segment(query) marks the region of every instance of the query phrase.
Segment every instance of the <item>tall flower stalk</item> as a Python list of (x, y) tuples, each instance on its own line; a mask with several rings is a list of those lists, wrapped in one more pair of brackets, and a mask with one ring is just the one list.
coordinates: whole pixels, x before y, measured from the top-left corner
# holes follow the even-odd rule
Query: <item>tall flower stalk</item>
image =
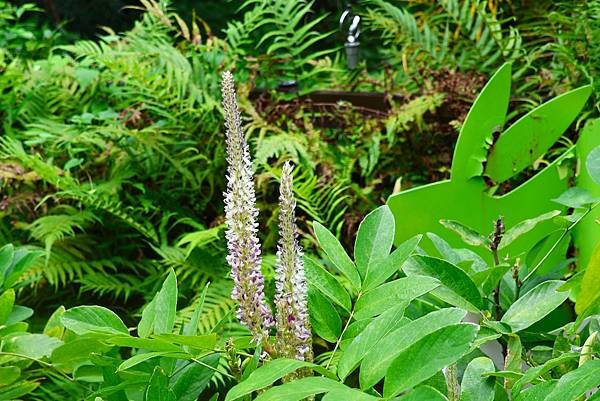
[(283, 167), (281, 176), (279, 204), (280, 208), (279, 221), (279, 233), (280, 237), (278, 246), (276, 268), (276, 293), (275, 298), (277, 338), (277, 351), (280, 356), (302, 360), (312, 360), (312, 345), (309, 318), (307, 308), (307, 287), (302, 256), (302, 250), (297, 239), (297, 230), (295, 218), (295, 208), (296, 204), (293, 194), (293, 168), (290, 162), (286, 162)]
[(257, 232), (257, 221), (258, 211), (255, 206), (256, 202), (252, 165), (248, 146), (243, 132), (240, 112), (237, 102), (233, 76), (230, 72), (225, 72), (222, 77), (222, 100), (225, 118), (227, 154), (227, 189), (225, 193), (225, 214), (227, 227), (226, 236), (228, 247), (227, 261), (231, 267), (231, 273), (234, 283), (232, 298), (238, 302), (237, 319), (250, 330), (257, 344), (268, 345), (269, 330), (274, 324), (272, 313), (265, 300), (263, 275), (261, 271), (261, 248)]

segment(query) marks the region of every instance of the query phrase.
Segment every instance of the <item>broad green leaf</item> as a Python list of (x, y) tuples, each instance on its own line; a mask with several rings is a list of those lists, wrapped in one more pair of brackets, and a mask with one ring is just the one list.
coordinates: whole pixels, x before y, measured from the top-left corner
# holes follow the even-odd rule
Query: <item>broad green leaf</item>
[(560, 355), (556, 358), (551, 359), (546, 362), (542, 365), (529, 368), (520, 379), (519, 378), (513, 387), (513, 393), (518, 394), (524, 385), (531, 383), (539, 377), (544, 375), (556, 367), (566, 363), (579, 357), (579, 353), (571, 352)]
[(100, 306), (80, 306), (66, 310), (61, 318), (63, 325), (68, 329), (80, 335), (91, 332), (95, 332), (113, 334), (120, 334), (118, 333), (128, 334), (128, 329), (119, 317), (115, 313), (108, 309)]
[[(0, 248), (0, 277), (3, 278), (4, 274), (8, 269), (11, 265), (14, 257), (14, 246), (11, 244), (6, 244)], [(0, 285), (3, 283), (0, 281)]]
[(64, 333), (64, 326), (61, 320), (63, 315), (66, 310), (63, 305), (55, 310), (50, 317), (47, 322), (43, 330), (43, 334), (54, 337), (61, 338)]
[[(14, 366), (5, 366), (0, 368), (0, 390), (4, 386), (8, 386), (14, 382), (20, 377), (21, 373), (21, 368)], [(2, 396), (0, 392), (0, 399), (2, 399)]]
[(483, 175), (483, 162), (486, 158), (488, 152), (486, 144), (491, 144), (493, 133), (501, 130), (506, 118), (510, 96), (511, 80), (511, 67), (510, 63), (504, 63), (490, 79), (474, 102), (462, 126), (458, 140), (456, 144), (452, 163), (451, 180), (466, 181), (473, 177)]
[(361, 280), (357, 268), (340, 243), (334, 235), (322, 225), (315, 221), (313, 224), (315, 235), (319, 244), (335, 267), (348, 279), (355, 289), (359, 289), (361, 285)]
[(486, 357), (479, 357), (474, 359), (468, 364), (463, 376), (461, 384), (461, 390), (460, 401), (494, 401), (495, 391), (495, 379), (492, 377), (482, 377), (483, 374), (495, 371), (495, 367), (493, 361)]
[(428, 277), (416, 276), (401, 278), (384, 284), (366, 293), (356, 302), (354, 316), (356, 320), (360, 320), (378, 315), (390, 308), (402, 302), (408, 302), (431, 291), (439, 286), (439, 281)]
[(369, 213), (360, 224), (358, 230), (354, 248), (356, 265), (361, 277), (365, 280), (377, 263), (386, 258), (389, 254), (393, 244), (395, 229), (395, 223), (394, 218), (388, 206), (383, 205)]
[(530, 166), (556, 142), (578, 115), (591, 93), (591, 87), (587, 85), (560, 95), (534, 109), (517, 121), (502, 133), (490, 151), (486, 162), (485, 174), (497, 183), (503, 182)]
[(153, 372), (148, 385), (145, 392), (145, 401), (177, 401), (176, 397), (174, 393), (168, 386), (168, 382), (169, 380), (163, 368), (159, 366), (156, 366)]
[[(366, 318), (368, 319), (356, 320), (349, 324), (347, 328), (344, 332), (340, 344), (340, 350), (344, 350), (352, 342), (354, 338), (364, 330), (373, 320), (373, 318)], [(405, 323), (407, 322), (408, 318), (402, 318), (402, 322)]]
[(175, 334), (163, 334), (154, 336), (155, 340), (160, 340), (166, 343), (171, 344), (175, 344), (184, 346), (188, 346), (195, 349), (203, 350), (207, 350), (214, 349), (217, 342), (217, 336), (216, 332), (211, 334), (203, 335), (196, 335), (192, 336)]
[(414, 251), (422, 238), (422, 235), (418, 235), (401, 244), (387, 257), (374, 265), (365, 278), (363, 286), (365, 292), (376, 287), (385, 282), (387, 279), (400, 270), (402, 265)]
[(592, 195), (588, 190), (581, 188), (577, 187), (573, 187), (568, 189), (564, 192), (558, 197), (552, 200), (557, 203), (572, 208), (579, 208), (588, 206), (600, 200)]
[(8, 320), (9, 316), (10, 316), (13, 309), (15, 298), (15, 293), (13, 289), (9, 289), (0, 294), (0, 326), (5, 324)]
[(463, 241), (467, 244), (474, 246), (489, 247), (489, 239), (475, 230), (457, 221), (451, 220), (440, 220), (440, 222), (443, 226), (459, 235)]
[[(523, 353), (523, 348), (520, 337), (514, 334), (509, 334), (506, 349), (506, 355), (504, 365), (504, 371), (509, 374), (508, 376), (505, 376), (504, 385), (505, 388), (512, 388), (517, 380), (521, 378), (523, 359), (522, 355)], [(512, 373), (515, 373), (519, 376), (509, 375)]]
[(23, 321), (27, 319), (33, 315), (33, 309), (19, 305), (14, 305), (10, 314), (8, 318), (5, 323), (5, 325), (11, 325)]
[(109, 351), (112, 347), (101, 342), (99, 340), (87, 338), (77, 338), (72, 341), (66, 343), (54, 349), (50, 358), (52, 365), (66, 371), (72, 371), (77, 366), (88, 360), (90, 353), (103, 353)]
[(347, 401), (372, 401), (381, 400), (380, 398), (361, 392), (355, 389), (347, 387), (343, 389), (337, 389), (332, 390), (325, 394), (321, 401), (338, 401), (342, 400)]
[(600, 386), (600, 360), (592, 360), (587, 362), (578, 368), (568, 373), (561, 377), (553, 391), (543, 400), (545, 401), (572, 401), (583, 395), (587, 391), (597, 386)]
[(195, 308), (194, 312), (190, 321), (184, 324), (183, 330), (183, 334), (189, 336), (193, 336), (197, 334), (198, 328), (198, 324), (201, 313), (202, 313), (206, 296), (210, 283), (207, 283), (202, 292), (199, 298), (199, 300)]
[(581, 285), (580, 290), (577, 296), (575, 308), (576, 312), (580, 315), (593, 304), (595, 301), (600, 300), (600, 291), (597, 290), (600, 288), (600, 244), (598, 244), (595, 249), (585, 270)]
[(560, 210), (554, 210), (533, 218), (522, 221), (506, 231), (502, 237), (498, 249), (503, 249), (508, 246), (521, 236), (529, 232), (533, 229), (540, 223), (551, 219), (561, 214)]
[(351, 307), (351, 301), (350, 296), (338, 280), (315, 261), (305, 255), (304, 257), (306, 276), (309, 283), (316, 288), (329, 299), (349, 312)]
[(177, 352), (182, 350), (178, 346), (170, 342), (159, 339), (141, 338), (122, 335), (116, 335), (104, 340), (108, 344), (115, 345), (121, 347), (128, 347), (150, 351), (170, 351)]
[(34, 359), (40, 359), (44, 357), (50, 357), (54, 349), (62, 345), (63, 341), (53, 337), (49, 337), (42, 334), (37, 334), (24, 333), (12, 336), (2, 342), (5, 342), (1, 351), (14, 353), (27, 356)]
[(0, 388), (0, 400), (14, 400), (21, 399), (21, 396), (32, 394), (34, 390), (40, 386), (40, 382), (26, 381), (21, 381), (5, 388)]
[(504, 263), (496, 266), (492, 266), (482, 271), (475, 273), (471, 277), (476, 286), (481, 289), (482, 293), (486, 296), (490, 295), (505, 274), (510, 270), (512, 266), (506, 263)]
[(480, 292), (473, 281), (463, 270), (452, 264), (442, 259), (421, 255), (416, 255), (407, 261), (403, 266), (404, 272), (409, 276), (425, 276), (437, 279), (441, 282), (443, 286), (432, 291), (433, 294), (448, 303), (475, 312), (483, 308), (483, 303)]
[(309, 286), (308, 297), (308, 301), (309, 313), (311, 324), (315, 333), (325, 340), (332, 343), (336, 342), (341, 333), (342, 323), (341, 319), (335, 308), (328, 299), (321, 295), (319, 291), (310, 287)]
[(368, 352), (377, 347), (381, 339), (387, 335), (392, 331), (398, 328), (408, 302), (404, 302), (388, 310), (370, 322), (362, 332), (357, 335), (349, 346), (344, 351), (338, 364), (338, 375), (343, 381), (359, 364), (362, 359)]
[(171, 270), (161, 289), (157, 295), (155, 307), (156, 313), (154, 325), (154, 334), (158, 334), (171, 333), (173, 329), (176, 315), (177, 297), (177, 283), (175, 273)]
[(391, 397), (397, 395), (403, 391), (416, 386), (436, 373), (446, 366), (455, 362), (468, 352), (477, 334), (477, 326), (470, 324), (459, 324), (442, 328), (424, 337), (401, 352), (391, 365), (386, 373), (384, 385), (384, 396)]
[(552, 392), (558, 382), (551, 380), (551, 381), (547, 381), (531, 387), (520, 393), (518, 395), (515, 399), (515, 401), (544, 401), (548, 395)]
[(2, 290), (5, 280), (5, 276), (8, 275), (8, 272), (12, 264), (14, 256), (14, 247), (12, 244), (8, 244), (0, 248), (0, 290)]
[(177, 301), (177, 283), (175, 273), (171, 270), (160, 289), (149, 304), (142, 310), (142, 317), (138, 325), (138, 335), (141, 337), (147, 337), (151, 334), (160, 334), (171, 333), (173, 329), (175, 320)]
[(597, 146), (590, 152), (587, 158), (586, 163), (586, 167), (588, 172), (591, 177), (596, 183), (600, 185), (600, 146)]
[(148, 336), (153, 333), (155, 319), (156, 317), (156, 295), (143, 309), (141, 318), (138, 324), (137, 333), (140, 337), (144, 338)]
[(191, 355), (183, 352), (163, 351), (158, 352), (150, 352), (137, 354), (131, 357), (123, 362), (118, 366), (117, 371), (118, 372), (124, 371), (153, 358), (160, 357), (165, 357), (178, 358), (185, 359), (191, 357)]
[(393, 401), (447, 401), (447, 398), (441, 393), (437, 390), (431, 387), (427, 386), (420, 386), (413, 390), (408, 394), (398, 398), (394, 398)]
[(76, 367), (73, 371), (72, 375), (75, 380), (83, 382), (94, 383), (101, 383), (105, 382), (104, 376), (102, 370), (99, 366), (82, 364)]
[[(336, 390), (343, 391), (347, 389), (345, 396), (350, 395), (350, 398), (344, 398), (344, 401), (354, 401), (365, 400), (364, 396), (359, 391), (348, 388), (343, 384), (335, 380), (323, 377), (306, 377), (301, 379), (295, 380), (272, 388), (266, 391), (255, 398), (255, 401), (298, 401), (303, 400), (310, 396)], [(365, 399), (368, 400), (377, 400), (376, 396)], [(355, 397), (360, 396), (360, 398)]]
[(567, 299), (569, 295), (568, 291), (559, 292), (558, 289), (566, 282), (555, 280), (551, 280), (539, 284), (524, 295), (511, 305), (502, 318), (501, 322), (506, 323), (512, 328), (513, 332), (517, 332), (527, 328), (543, 318), (563, 303)]
[(227, 394), (225, 401), (234, 401), (239, 399), (256, 391), (271, 385), (288, 374), (292, 373), (301, 368), (310, 368), (328, 376), (334, 378), (336, 377), (319, 366), (308, 362), (290, 359), (281, 358), (270, 361), (266, 363), (261, 367), (250, 374), (246, 380), (234, 386)]
[(39, 257), (45, 253), (41, 251), (17, 250), (14, 255), (14, 258), (12, 264), (5, 273), (6, 274), (4, 284), (4, 288), (9, 288), (13, 286), (19, 279), (22, 273), (29, 268), (34, 261)]
[(386, 335), (377, 346), (372, 348), (363, 359), (360, 369), (360, 387), (364, 390), (374, 386), (385, 376), (388, 369), (396, 357), (400, 355), (402, 351), (426, 336), (444, 327), (460, 323), (466, 315), (466, 311), (455, 308), (446, 308), (428, 314), (408, 323)]
[(201, 364), (181, 360), (177, 361), (175, 372), (170, 379), (170, 387), (176, 395), (177, 401), (196, 401), (199, 396), (209, 383), (214, 374), (214, 370), (210, 369), (209, 367), (217, 369), (221, 355), (219, 354), (213, 354), (200, 359)]

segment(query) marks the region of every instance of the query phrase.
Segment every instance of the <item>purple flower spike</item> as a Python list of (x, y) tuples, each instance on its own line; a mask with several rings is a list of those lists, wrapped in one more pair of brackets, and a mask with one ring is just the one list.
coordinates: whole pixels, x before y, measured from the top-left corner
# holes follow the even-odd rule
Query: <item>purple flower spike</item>
[(274, 324), (272, 313), (265, 300), (263, 275), (261, 271), (261, 248), (257, 233), (257, 221), (258, 211), (255, 206), (256, 200), (252, 166), (248, 147), (242, 127), (241, 117), (237, 102), (233, 76), (230, 72), (224, 72), (222, 78), (222, 92), (226, 131), (227, 159), (227, 190), (224, 194), (225, 200), (225, 213), (227, 227), (226, 236), (229, 252), (227, 260), (231, 267), (231, 275), (234, 281), (232, 298), (240, 303), (236, 314), (240, 322), (250, 330), (256, 343), (266, 343), (269, 330)]
[(302, 256), (302, 250), (297, 239), (297, 229), (295, 219), (295, 208), (296, 204), (293, 194), (293, 186), (292, 165), (287, 161), (283, 167), (281, 176), (279, 206), (280, 206), (279, 225), (280, 240), (278, 246), (276, 269), (276, 293), (275, 297), (277, 338), (277, 350), (282, 357), (295, 358), (301, 360), (312, 360), (312, 340), (307, 305), (307, 287)]

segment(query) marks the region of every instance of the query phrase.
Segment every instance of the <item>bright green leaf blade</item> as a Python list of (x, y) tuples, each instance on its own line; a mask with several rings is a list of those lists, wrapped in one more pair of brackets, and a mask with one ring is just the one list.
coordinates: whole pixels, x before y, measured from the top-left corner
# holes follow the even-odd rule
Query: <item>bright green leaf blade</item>
[(312, 327), (315, 333), (325, 340), (332, 343), (336, 342), (341, 333), (342, 323), (341, 319), (333, 304), (317, 290), (309, 286), (308, 299), (309, 314)]
[(590, 360), (578, 368), (568, 373), (561, 377), (553, 391), (543, 400), (545, 401), (570, 401), (575, 400), (589, 390), (600, 385), (600, 360)]
[(596, 183), (600, 185), (600, 146), (595, 147), (589, 154), (586, 160), (586, 167), (589, 175)]
[(304, 257), (306, 276), (309, 283), (332, 301), (349, 312), (351, 307), (351, 301), (350, 296), (338, 280), (315, 261), (306, 255)]
[(396, 357), (404, 350), (424, 337), (444, 327), (460, 323), (465, 316), (467, 312), (463, 310), (455, 308), (447, 308), (435, 311), (408, 323), (385, 336), (379, 343), (377, 347), (373, 347), (364, 358), (361, 364), (360, 373), (360, 385), (363, 390), (373, 387), (384, 377), (388, 369)]
[(431, 387), (427, 386), (420, 386), (404, 396), (392, 399), (395, 401), (447, 401), (447, 398), (441, 393), (437, 390)]
[(489, 247), (489, 240), (484, 236), (475, 230), (457, 221), (453, 220), (440, 220), (440, 222), (443, 226), (459, 235), (463, 241), (467, 244), (474, 246)]
[(586, 207), (600, 200), (592, 194), (587, 190), (582, 188), (574, 187), (568, 189), (564, 192), (558, 197), (552, 200), (557, 203), (572, 208), (577, 208)]
[(169, 357), (185, 359), (192, 356), (188, 354), (183, 352), (163, 351), (159, 352), (149, 352), (145, 353), (137, 354), (128, 359), (123, 362), (118, 366), (117, 371), (118, 372), (124, 371), (153, 358), (160, 357)]
[(330, 372), (326, 371), (321, 367), (317, 365), (308, 362), (283, 358), (273, 360), (268, 362), (250, 374), (246, 380), (233, 387), (227, 394), (225, 401), (235, 401), (247, 395), (271, 385), (283, 377), (301, 368), (311, 368), (322, 374), (325, 374), (331, 377), (335, 377)]
[[(0, 388), (3, 386), (8, 386), (14, 382), (20, 377), (21, 373), (21, 368), (14, 366), (5, 366), (0, 368)], [(2, 396), (0, 392), (0, 399)]]
[(148, 336), (153, 333), (154, 326), (156, 315), (156, 303), (157, 293), (154, 298), (144, 308), (142, 312), (142, 316), (138, 324), (137, 331), (139, 337), (144, 338)]
[(357, 301), (355, 307), (355, 320), (361, 320), (378, 315), (390, 308), (402, 302), (408, 302), (431, 291), (440, 285), (439, 281), (432, 278), (419, 276), (401, 278), (382, 285), (368, 292)]
[(347, 401), (372, 401), (381, 400), (380, 398), (361, 392), (355, 389), (347, 387), (343, 389), (336, 389), (332, 390), (325, 394), (321, 401), (338, 401), (342, 400)]
[(15, 298), (15, 293), (13, 289), (9, 289), (3, 292), (0, 296), (0, 326), (4, 325), (7, 321), (13, 309)]
[(174, 393), (168, 386), (168, 378), (163, 368), (159, 366), (156, 366), (150, 380), (145, 392), (145, 401), (176, 401), (176, 397)]
[(404, 302), (388, 310), (370, 322), (362, 332), (358, 334), (350, 344), (344, 351), (338, 364), (338, 376), (343, 380), (357, 367), (364, 356), (370, 351), (378, 346), (379, 341), (392, 331), (398, 328), (408, 302)]
[(501, 319), (502, 322), (507, 324), (512, 328), (513, 332), (517, 332), (527, 328), (543, 318), (563, 303), (569, 297), (569, 292), (565, 291), (559, 292), (558, 289), (566, 282), (555, 280), (551, 280), (539, 284), (513, 303)]
[(180, 352), (181, 350), (178, 346), (169, 342), (159, 339), (141, 338), (122, 335), (114, 336), (104, 340), (106, 343), (122, 347), (127, 347), (157, 352), (165, 351)]
[(515, 399), (515, 401), (544, 401), (548, 395), (552, 392), (555, 387), (557, 382), (553, 380), (551, 381), (547, 381), (531, 387), (520, 393)]
[(51, 355), (50, 359), (54, 367), (68, 371), (75, 369), (79, 365), (89, 360), (90, 354), (91, 352), (99, 353), (108, 352), (111, 348), (111, 346), (103, 343), (96, 339), (86, 338), (79, 338), (68, 342), (54, 349)]
[(378, 263), (370, 270), (368, 275), (365, 278), (363, 287), (365, 292), (376, 287), (385, 282), (387, 279), (400, 270), (402, 265), (414, 251), (418, 245), (423, 235), (418, 235), (401, 244), (387, 257)]
[(577, 296), (575, 309), (578, 314), (582, 315), (586, 309), (587, 309), (597, 301), (600, 300), (600, 291), (597, 290), (600, 288), (600, 244), (598, 244), (595, 249), (585, 270), (583, 279), (582, 280), (579, 294)]
[(534, 163), (542, 155), (556, 142), (578, 115), (591, 93), (591, 88), (589, 85), (571, 91), (558, 96), (536, 108), (520, 119), (502, 133), (491, 150), (487, 160), (485, 174), (497, 183), (504, 182)]
[(155, 307), (156, 311), (154, 326), (154, 334), (160, 334), (171, 333), (173, 329), (176, 315), (177, 297), (177, 283), (175, 274), (172, 269), (164, 282), (161, 289), (157, 295)]
[(541, 376), (544, 375), (554, 368), (561, 365), (569, 362), (569, 361), (577, 359), (580, 355), (579, 353), (569, 352), (547, 361), (542, 365), (529, 368), (520, 379), (519, 378), (513, 387), (513, 393), (516, 394), (520, 393), (521, 390), (524, 385), (532, 383), (536, 379)]
[(313, 225), (314, 230), (317, 240), (334, 266), (345, 276), (356, 289), (360, 288), (361, 280), (357, 268), (335, 236), (321, 224), (315, 221)]
[(170, 379), (170, 387), (176, 395), (178, 401), (196, 401), (199, 396), (209, 383), (215, 372), (210, 367), (217, 369), (221, 355), (219, 354), (213, 354), (200, 359), (201, 364), (194, 362), (183, 361), (179, 360), (176, 366), (175, 372)]
[(108, 309), (100, 306), (80, 306), (69, 309), (65, 311), (61, 319), (64, 326), (77, 334), (82, 335), (91, 332), (107, 333), (112, 334), (117, 334), (121, 333), (128, 334), (128, 329), (119, 317), (115, 313)]
[[(342, 383), (328, 378), (320, 377), (305, 377), (307, 378), (298, 379), (270, 389), (256, 397), (254, 401), (298, 401), (303, 400), (309, 396), (328, 392), (334, 390), (343, 390), (346, 388)], [(348, 401), (357, 400), (356, 398), (349, 398)], [(373, 396), (371, 399), (376, 400)], [(361, 393), (357, 391), (358, 395)]]
[(482, 175), (483, 169), (483, 162), (486, 158), (488, 153), (486, 144), (491, 142), (493, 133), (501, 130), (506, 118), (510, 96), (511, 78), (511, 65), (507, 63), (500, 67), (487, 83), (473, 104), (463, 124), (455, 149), (452, 163), (451, 180), (466, 181), (473, 177)]
[(356, 265), (362, 278), (366, 279), (375, 265), (387, 257), (389, 254), (393, 244), (395, 229), (395, 221), (390, 209), (387, 205), (383, 205), (369, 213), (360, 224), (358, 230), (354, 248)]
[(522, 221), (506, 231), (501, 240), (498, 249), (502, 249), (508, 246), (521, 236), (529, 232), (535, 228), (538, 224), (551, 219), (561, 214), (560, 210), (554, 210), (533, 218)]
[(405, 390), (416, 386), (436, 373), (446, 366), (455, 362), (468, 352), (477, 335), (478, 327), (471, 324), (458, 324), (440, 329), (426, 336), (406, 349), (396, 358), (387, 371), (384, 384), (384, 396), (389, 397), (394, 396)]
[(483, 308), (483, 301), (480, 293), (477, 287), (473, 281), (463, 270), (452, 264), (442, 259), (421, 255), (416, 255), (407, 261), (403, 266), (404, 272), (409, 276), (425, 276), (433, 278), (440, 281), (443, 286), (433, 291), (433, 294), (448, 303), (475, 312)]
[(496, 371), (493, 361), (486, 357), (479, 357), (474, 359), (468, 364), (463, 376), (461, 384), (461, 390), (460, 401), (494, 401), (495, 391), (495, 377), (482, 377), (483, 374)]
[(505, 263), (494, 266), (489, 267), (485, 270), (474, 273), (471, 277), (473, 281), (482, 292), (485, 296), (489, 296), (496, 287), (499, 282), (506, 273), (510, 270), (512, 265)]
[(27, 356), (34, 359), (40, 359), (44, 357), (48, 357), (52, 354), (53, 350), (64, 344), (61, 340), (41, 334), (22, 333), (22, 334), (12, 336), (5, 340), (3, 346), (2, 351), (5, 352), (13, 353)]

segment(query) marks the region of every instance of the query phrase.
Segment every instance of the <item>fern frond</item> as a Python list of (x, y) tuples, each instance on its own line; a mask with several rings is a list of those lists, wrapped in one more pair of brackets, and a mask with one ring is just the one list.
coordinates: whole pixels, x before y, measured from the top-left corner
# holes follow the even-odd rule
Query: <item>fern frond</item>
[(76, 235), (76, 229), (82, 231), (89, 224), (95, 222), (100, 222), (99, 218), (89, 211), (85, 211), (78, 210), (70, 206), (65, 205), (55, 209), (55, 212), (59, 210), (65, 212), (61, 214), (52, 214), (38, 218), (33, 222), (24, 227), (30, 231), (30, 236), (45, 243), (45, 248), (48, 256), (53, 244), (57, 241), (63, 240), (67, 236), (72, 237)]

